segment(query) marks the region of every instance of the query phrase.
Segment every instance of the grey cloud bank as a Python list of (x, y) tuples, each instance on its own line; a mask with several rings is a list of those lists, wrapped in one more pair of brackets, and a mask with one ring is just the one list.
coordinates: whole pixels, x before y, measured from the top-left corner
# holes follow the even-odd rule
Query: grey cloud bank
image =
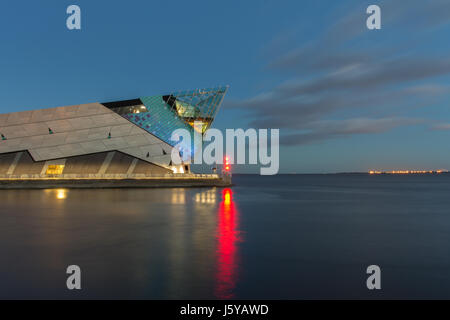
[[(275, 87), (266, 89), (264, 93), (238, 101), (228, 101), (227, 107), (244, 109), (252, 115), (252, 121), (248, 124), (256, 128), (281, 128), (280, 144), (290, 146), (308, 144), (330, 139), (347, 137), (353, 135), (382, 133), (401, 126), (417, 125), (425, 120), (410, 116), (409, 112), (419, 107), (425, 107), (432, 103), (449, 96), (450, 90), (438, 80), (450, 76), (450, 61), (448, 52), (442, 52), (426, 49), (433, 46), (428, 39), (435, 29), (450, 23), (450, 1), (437, 1), (428, 2), (412, 1), (405, 3), (381, 2), (383, 30), (371, 31), (365, 27), (365, 10), (361, 7), (357, 7), (311, 41), (270, 58), (266, 71), (284, 75), (284, 81)], [(434, 125), (433, 129), (442, 130), (445, 126)], [(390, 33), (396, 33), (396, 38), (392, 37)]]

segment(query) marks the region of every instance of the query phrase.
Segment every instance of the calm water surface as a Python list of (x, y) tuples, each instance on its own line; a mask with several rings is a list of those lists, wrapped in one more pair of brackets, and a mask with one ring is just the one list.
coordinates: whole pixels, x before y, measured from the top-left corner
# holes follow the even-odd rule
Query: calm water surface
[[(372, 176), (362, 175), (282, 175), (270, 177), (252, 176), (234, 176), (234, 188), (66, 190), (0, 190), (0, 298), (117, 298), (184, 299), (246, 298), (255, 299), (356, 298), (450, 298), (450, 175)], [(372, 264), (380, 265), (382, 272), (382, 290), (374, 292), (366, 289), (366, 267)], [(66, 267), (72, 264), (80, 265), (82, 272), (82, 291), (66, 290)]]

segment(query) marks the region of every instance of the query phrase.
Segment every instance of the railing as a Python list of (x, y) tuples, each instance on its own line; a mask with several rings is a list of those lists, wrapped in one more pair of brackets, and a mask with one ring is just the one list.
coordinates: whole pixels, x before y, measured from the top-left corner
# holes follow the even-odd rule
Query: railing
[(0, 180), (77, 180), (81, 179), (92, 180), (106, 180), (117, 179), (121, 180), (126, 179), (165, 179), (169, 180), (172, 179), (176, 180), (181, 179), (218, 179), (221, 177), (217, 174), (205, 174), (182, 173), (178, 174), (111, 174), (70, 174), (52, 175), (30, 174), (14, 175), (0, 174)]

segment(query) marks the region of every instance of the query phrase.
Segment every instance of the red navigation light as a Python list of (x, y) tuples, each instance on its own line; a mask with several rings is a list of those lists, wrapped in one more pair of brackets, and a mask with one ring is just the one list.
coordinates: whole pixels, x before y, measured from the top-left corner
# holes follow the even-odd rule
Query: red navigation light
[(229, 162), (229, 157), (227, 156), (225, 156), (224, 161), (224, 171), (228, 171), (226, 172), (230, 171), (230, 167), (231, 169)]

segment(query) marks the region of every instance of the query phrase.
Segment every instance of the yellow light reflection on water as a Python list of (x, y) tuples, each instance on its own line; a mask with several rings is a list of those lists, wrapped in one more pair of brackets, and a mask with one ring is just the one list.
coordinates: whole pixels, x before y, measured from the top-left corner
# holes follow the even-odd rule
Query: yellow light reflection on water
[(67, 198), (67, 190), (65, 189), (57, 189), (56, 192), (56, 198), (60, 200), (63, 200)]
[(63, 200), (67, 198), (68, 190), (69, 189), (45, 189), (44, 192), (51, 197), (55, 197), (58, 200)]
[(58, 189), (55, 191), (56, 195), (56, 199), (61, 200), (63, 200), (67, 198), (67, 189)]

